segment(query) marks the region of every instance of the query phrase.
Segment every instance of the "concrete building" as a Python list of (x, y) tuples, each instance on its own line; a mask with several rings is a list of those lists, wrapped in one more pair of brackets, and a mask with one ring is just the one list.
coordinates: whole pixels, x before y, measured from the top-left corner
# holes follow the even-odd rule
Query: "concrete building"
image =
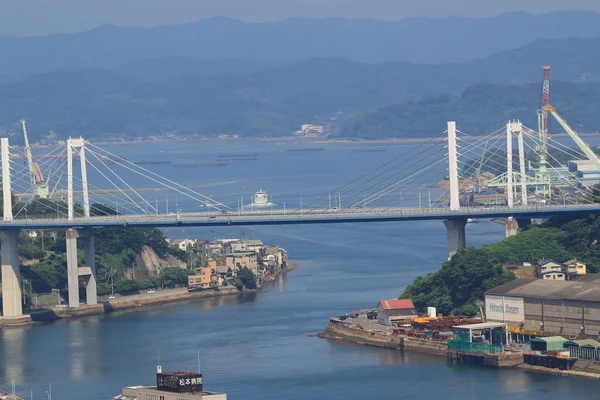
[(159, 366), (159, 371), (157, 374), (157, 386), (134, 386), (124, 387), (121, 394), (112, 398), (112, 400), (228, 400), (225, 393), (208, 392), (203, 389), (203, 378), (201, 374), (186, 372), (180, 372), (162, 373)]
[(250, 251), (259, 252), (263, 245), (262, 241), (258, 240), (236, 240), (238, 241), (229, 242), (224, 245), (224, 253), (234, 253)]
[(199, 274), (188, 276), (188, 286), (193, 287), (200, 287), (204, 289), (208, 289), (217, 286), (217, 271), (216, 273), (217, 266), (215, 261), (211, 261), (208, 266), (203, 267), (199, 268)]
[(298, 134), (310, 136), (314, 136), (323, 134), (324, 130), (324, 128), (322, 125), (304, 124), (301, 127), (300, 131), (297, 132)]
[(377, 304), (378, 318), (378, 324), (389, 325), (393, 322), (398, 320), (411, 319), (417, 316), (414, 304), (411, 299), (404, 299), (400, 300), (382, 300)]
[(233, 271), (237, 271), (238, 268), (246, 267), (250, 269), (255, 275), (258, 275), (258, 257), (256, 252), (252, 251), (246, 251), (248, 252), (243, 252), (228, 254), (225, 255), (225, 262), (226, 266), (230, 267)]
[(506, 322), (511, 327), (518, 327), (523, 331), (529, 331), (560, 335), (565, 337), (572, 336), (580, 338), (597, 338), (600, 334), (600, 274), (588, 274), (569, 281), (562, 280), (522, 279), (516, 280), (487, 291), (485, 295), (486, 322)]
[(600, 182), (600, 172), (594, 162), (589, 160), (571, 160), (568, 164), (569, 173), (570, 172), (576, 175), (583, 185), (587, 187), (591, 187)]

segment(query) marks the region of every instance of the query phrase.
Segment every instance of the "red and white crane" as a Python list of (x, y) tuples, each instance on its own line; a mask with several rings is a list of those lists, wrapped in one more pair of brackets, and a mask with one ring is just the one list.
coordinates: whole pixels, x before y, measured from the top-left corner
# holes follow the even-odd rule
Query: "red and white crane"
[(48, 198), (49, 194), (48, 186), (37, 163), (34, 162), (28, 137), (27, 132), (25, 118), (20, 120), (22, 127), (24, 136), (25, 146), (25, 151), (28, 163), (33, 194), (42, 198)]

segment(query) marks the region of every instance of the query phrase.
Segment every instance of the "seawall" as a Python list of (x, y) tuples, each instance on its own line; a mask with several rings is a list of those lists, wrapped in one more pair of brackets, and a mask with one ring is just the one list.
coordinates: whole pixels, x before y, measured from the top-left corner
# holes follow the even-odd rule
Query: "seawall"
[(29, 314), (14, 318), (0, 317), (0, 328), (5, 328), (30, 324), (51, 322), (62, 319), (70, 319), (113, 312), (117, 311), (170, 303), (190, 301), (206, 298), (226, 296), (234, 296), (242, 294), (253, 293), (260, 291), (266, 283), (272, 282), (278, 277), (297, 268), (297, 264), (289, 263), (287, 268), (264, 276), (257, 288), (252, 290), (248, 289), (239, 290), (234, 286), (227, 286), (216, 289), (210, 289), (202, 291), (190, 292), (185, 288), (158, 291), (154, 293), (120, 297), (116, 299), (104, 301), (96, 305), (84, 305), (78, 308), (58, 307), (33, 311)]
[(447, 342), (430, 339), (424, 339), (406, 336), (394, 335), (386, 332), (371, 330), (352, 328), (345, 326), (342, 324), (330, 321), (325, 332), (318, 336), (323, 338), (343, 340), (358, 344), (377, 347), (409, 351), (424, 354), (446, 357), (447, 351)]

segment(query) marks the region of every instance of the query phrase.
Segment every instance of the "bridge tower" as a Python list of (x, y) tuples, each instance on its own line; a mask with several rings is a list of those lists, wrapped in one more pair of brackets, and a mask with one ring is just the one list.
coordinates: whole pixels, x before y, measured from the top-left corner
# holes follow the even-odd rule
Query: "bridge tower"
[[(79, 230), (71, 228), (66, 231), (66, 244), (68, 279), (68, 297), (69, 307), (79, 307), (79, 276), (85, 277), (86, 283), (86, 301), (88, 305), (93, 305), (97, 304), (96, 270), (95, 263), (95, 247), (93, 229)], [(74, 203), (73, 180), (74, 176), (73, 169), (73, 155), (74, 151), (78, 152), (80, 159), (82, 192), (83, 196), (83, 218), (90, 218), (90, 207), (86, 164), (85, 145), (85, 141), (81, 138), (75, 139), (69, 138), (67, 142), (68, 196), (68, 218), (71, 222), (75, 217)], [(77, 258), (77, 238), (80, 237), (84, 240), (84, 252), (85, 266), (79, 268)]]
[[(5, 229), (0, 231), (0, 246), (2, 285), (3, 317), (20, 317), (22, 314), (22, 298), (20, 272), (20, 265), (18, 257), (18, 244), (19, 230), (13, 230)], [(13, 222), (11, 183), (9, 144), (7, 138), (0, 138), (0, 144), (2, 171), (3, 217), (4, 222)]]
[[(450, 201), (450, 211), (460, 211), (459, 185), (458, 172), (458, 161), (456, 129), (456, 121), (448, 121), (447, 125), (448, 141), (448, 161), (449, 179)], [(459, 250), (466, 247), (466, 236), (465, 229), (468, 218), (458, 218), (456, 219), (449, 219), (444, 221), (447, 231), (448, 260)]]

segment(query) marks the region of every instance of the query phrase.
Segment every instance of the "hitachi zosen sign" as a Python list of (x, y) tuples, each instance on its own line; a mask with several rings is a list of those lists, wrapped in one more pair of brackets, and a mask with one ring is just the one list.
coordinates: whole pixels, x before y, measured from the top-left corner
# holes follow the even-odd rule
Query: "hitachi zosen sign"
[(524, 303), (523, 298), (487, 295), (485, 298), (485, 306), (486, 320), (497, 322), (522, 322), (524, 319)]

